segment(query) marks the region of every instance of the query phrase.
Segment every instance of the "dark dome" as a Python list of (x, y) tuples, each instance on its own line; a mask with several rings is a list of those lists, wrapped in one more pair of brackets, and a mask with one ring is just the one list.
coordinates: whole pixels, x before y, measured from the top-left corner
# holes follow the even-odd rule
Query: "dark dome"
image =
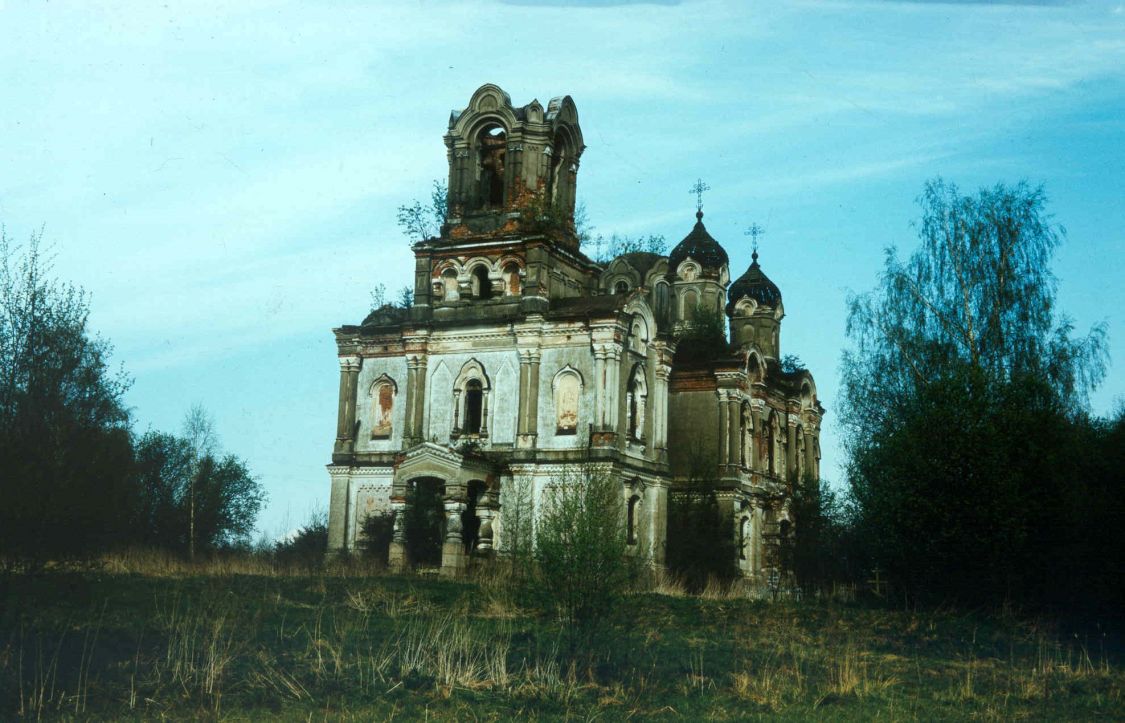
[(729, 302), (727, 306), (727, 314), (731, 314), (736, 303), (745, 296), (755, 300), (758, 304), (772, 307), (776, 307), (781, 300), (781, 293), (779, 289), (762, 271), (758, 263), (758, 253), (754, 251), (751, 264), (747, 271), (732, 284), (728, 291)]
[(700, 211), (696, 213), (697, 221), (693, 229), (669, 254), (669, 275), (675, 274), (680, 264), (689, 257), (698, 262), (703, 268), (716, 270), (729, 263), (728, 255), (722, 247), (707, 231), (702, 222), (703, 213)]

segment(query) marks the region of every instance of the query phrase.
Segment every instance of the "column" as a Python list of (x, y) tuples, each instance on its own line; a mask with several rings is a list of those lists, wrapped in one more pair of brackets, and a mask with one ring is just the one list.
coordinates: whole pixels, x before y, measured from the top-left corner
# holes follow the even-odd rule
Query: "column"
[(617, 433), (619, 422), (620, 394), (621, 389), (620, 380), (620, 367), (622, 355), (622, 348), (615, 344), (608, 344), (606, 348), (605, 373), (606, 381), (606, 403), (605, 407), (606, 419), (606, 427)]
[(395, 499), (390, 502), (393, 519), (393, 532), (391, 542), (389, 546), (388, 567), (394, 571), (404, 571), (409, 563), (406, 552), (405, 525), (405, 518), (409, 506), (404, 499)]
[(517, 434), (521, 441), (523, 437), (527, 435), (528, 424), (527, 404), (528, 406), (528, 382), (530, 374), (529, 369), (529, 364), (527, 360), (527, 352), (521, 350), (519, 353), (519, 362), (518, 412), (517, 425)]
[(667, 425), (669, 400), (668, 395), (668, 385), (671, 369), (670, 365), (665, 363), (665, 354), (663, 348), (654, 342), (657, 351), (654, 361), (654, 403), (653, 444), (658, 449), (667, 449)]
[(594, 345), (594, 359), (595, 411), (595, 428), (600, 431), (606, 427), (606, 350), (605, 345)]
[(541, 353), (539, 349), (529, 350), (528, 360), (529, 370), (528, 384), (527, 425), (527, 432), (533, 441), (537, 437), (538, 419), (538, 407), (540, 383), (540, 363)]
[(337, 454), (351, 454), (354, 450), (355, 423), (356, 411), (356, 392), (361, 361), (359, 356), (343, 356), (339, 358), (340, 374), (337, 438), (334, 451)]
[(462, 534), (462, 525), (461, 514), (466, 508), (465, 503), (457, 500), (447, 500), (445, 504), (446, 524), (446, 535), (442, 549), (442, 562), (441, 575), (446, 576), (458, 576), (465, 566), (465, 558)]
[(805, 446), (806, 462), (805, 467), (809, 474), (815, 478), (819, 478), (818, 459), (817, 460), (816, 449), (817, 445), (816, 440), (818, 429), (805, 429)]
[(480, 520), (480, 526), (478, 532), (478, 541), (477, 548), (482, 555), (492, 555), (494, 538), (493, 521), (496, 515), (494, 492), (484, 491), (477, 502), (477, 515)]
[(723, 474), (729, 459), (729, 442), (730, 438), (729, 431), (730, 422), (729, 417), (729, 406), (726, 399), (726, 392), (719, 390), (716, 393), (719, 410), (718, 449), (719, 450), (717, 463), (720, 468), (720, 474)]
[(740, 398), (736, 392), (728, 391), (726, 401), (729, 425), (728, 432), (728, 452), (727, 463), (730, 467), (730, 474), (735, 475), (739, 473), (741, 450), (741, 415)]
[(526, 348), (519, 350), (520, 366), (518, 440), (520, 448), (532, 448), (536, 446), (539, 387), (539, 368), (541, 352), (538, 348)]
[(407, 368), (406, 401), (405, 410), (405, 429), (403, 443), (404, 449), (424, 441), (423, 416), (425, 401), (426, 371), (427, 359), (424, 355), (412, 354), (406, 356)]
[(787, 421), (788, 431), (787, 438), (786, 461), (786, 477), (791, 484), (799, 484), (799, 480), (796, 473), (798, 466), (797, 453), (798, 455), (797, 434), (797, 428), (798, 420), (796, 415), (792, 414), (787, 414)]

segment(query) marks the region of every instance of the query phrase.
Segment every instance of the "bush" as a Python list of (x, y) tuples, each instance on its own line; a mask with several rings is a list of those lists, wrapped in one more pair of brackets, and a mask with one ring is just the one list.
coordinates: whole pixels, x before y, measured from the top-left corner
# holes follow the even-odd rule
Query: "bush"
[(362, 532), (361, 547), (365, 556), (385, 566), (389, 563), (389, 548), (393, 537), (394, 517), (391, 512), (380, 512), (382, 513), (368, 515), (363, 521), (361, 528)]
[[(534, 590), (542, 603), (555, 608), (563, 620), (571, 625), (571, 632), (585, 631), (600, 618), (608, 614), (633, 579), (633, 563), (627, 552), (624, 523), (622, 484), (605, 470), (587, 463), (578, 471), (562, 477), (546, 490), (538, 519), (535, 552), (538, 573), (533, 579)], [(572, 635), (572, 648), (577, 638)]]
[(303, 567), (311, 569), (319, 568), (323, 563), (327, 548), (328, 532), (327, 516), (325, 512), (314, 513), (314, 516), (289, 539), (276, 542), (273, 551), (275, 562), (284, 567)]

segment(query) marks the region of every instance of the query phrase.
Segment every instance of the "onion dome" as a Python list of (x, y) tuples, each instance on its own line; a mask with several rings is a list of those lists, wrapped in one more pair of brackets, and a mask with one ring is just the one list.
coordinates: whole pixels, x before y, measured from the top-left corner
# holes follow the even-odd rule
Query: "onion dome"
[(718, 271), (722, 266), (730, 264), (727, 253), (717, 241), (708, 233), (702, 222), (703, 213), (700, 209), (696, 214), (697, 221), (693, 229), (669, 254), (669, 274), (675, 274), (680, 264), (689, 257), (700, 264), (704, 270)]
[(758, 254), (756, 250), (752, 253), (752, 263), (745, 273), (730, 286), (728, 293), (729, 302), (727, 306), (727, 315), (732, 314), (735, 305), (744, 297), (749, 297), (760, 305), (776, 308), (781, 300), (781, 293), (779, 289), (762, 271), (758, 262)]

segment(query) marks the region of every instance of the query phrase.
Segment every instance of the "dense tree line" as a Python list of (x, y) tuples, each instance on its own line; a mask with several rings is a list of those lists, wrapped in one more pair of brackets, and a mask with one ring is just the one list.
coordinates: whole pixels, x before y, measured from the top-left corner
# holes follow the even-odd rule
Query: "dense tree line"
[(0, 501), (0, 557), (9, 562), (83, 557), (130, 544), (156, 545), (178, 551), (209, 550), (247, 541), (264, 498), (261, 486), (238, 457), (218, 452), (209, 418), (200, 409), (192, 410), (183, 436), (154, 432), (134, 433), (124, 395), (130, 383), (124, 372), (109, 368), (110, 344), (88, 329), (89, 301), (83, 289), (54, 279), (37, 233), (22, 251), (0, 232)]
[(1050, 259), (1063, 236), (1046, 211), (1043, 189), (1000, 185), (967, 196), (940, 180), (929, 183), (921, 197), (920, 247), (904, 261), (890, 248), (878, 288), (851, 299), (847, 330), (852, 345), (843, 355), (841, 415), (845, 434), (850, 505), (846, 535), (827, 530), (853, 570), (881, 568), (897, 591), (922, 603), (1005, 604), (1068, 612), (1122, 610), (1125, 528), (1121, 491), (1125, 411), (1119, 409), (1110, 421), (1091, 417), (1087, 395), (1104, 376), (1107, 362), (1104, 325), (1078, 338), (1069, 320), (1057, 311)]

